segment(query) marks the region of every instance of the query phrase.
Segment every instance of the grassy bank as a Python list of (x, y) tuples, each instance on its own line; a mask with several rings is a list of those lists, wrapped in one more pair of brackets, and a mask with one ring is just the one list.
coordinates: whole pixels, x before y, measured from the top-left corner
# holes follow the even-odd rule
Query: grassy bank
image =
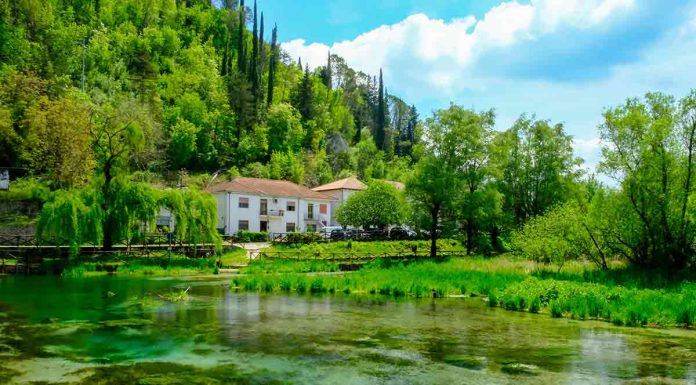
[[(184, 256), (172, 254), (171, 258), (164, 253), (148, 256), (110, 256), (106, 258), (98, 257), (82, 257), (72, 261), (62, 272), (62, 277), (78, 277), (111, 274), (138, 276), (177, 276), (215, 273), (217, 258), (191, 258)], [(57, 270), (47, 266), (46, 271)], [(50, 264), (50, 260), (44, 262)]]
[(193, 258), (176, 254), (171, 254), (171, 258), (166, 252), (153, 253), (149, 256), (143, 256), (119, 254), (85, 256), (75, 257), (68, 262), (62, 259), (44, 259), (41, 271), (49, 274), (59, 274), (64, 277), (79, 277), (112, 274), (135, 276), (178, 276), (208, 274), (218, 274), (218, 262), (222, 262), (222, 267), (246, 265), (248, 261), (246, 250), (242, 249), (231, 249), (219, 256), (204, 258)]
[(356, 272), (339, 275), (306, 275), (298, 272), (320, 270), (320, 265), (294, 264), (290, 262), (254, 262), (245, 271), (248, 275), (234, 278), (233, 284), (243, 290), (272, 292), (277, 291), (294, 291), (300, 293), (362, 293), (422, 297), (435, 295), (439, 297), (462, 295), (474, 297), (483, 296), (491, 306), (499, 306), (509, 310), (548, 314), (553, 317), (605, 320), (618, 325), (663, 327), (668, 326), (690, 327), (696, 324), (696, 282), (689, 276), (674, 278), (654, 272), (648, 273), (630, 270), (618, 264), (607, 272), (598, 271), (593, 265), (579, 262), (566, 264), (560, 273), (557, 266), (537, 264), (529, 261), (500, 257), (492, 259), (477, 258), (455, 259), (443, 262), (415, 262), (408, 265), (377, 261)]
[[(304, 255), (318, 258), (329, 257), (333, 254), (353, 253), (357, 256), (374, 256), (399, 253), (408, 254), (418, 253), (420, 255), (428, 255), (430, 248), (430, 241), (424, 240), (404, 240), (400, 241), (385, 241), (371, 242), (345, 241), (305, 244), (276, 244), (265, 250), (269, 252), (298, 252)], [(463, 256), (467, 251), (463, 244), (456, 240), (446, 240), (444, 239), (437, 242), (438, 251), (445, 252), (454, 252), (461, 251)]]

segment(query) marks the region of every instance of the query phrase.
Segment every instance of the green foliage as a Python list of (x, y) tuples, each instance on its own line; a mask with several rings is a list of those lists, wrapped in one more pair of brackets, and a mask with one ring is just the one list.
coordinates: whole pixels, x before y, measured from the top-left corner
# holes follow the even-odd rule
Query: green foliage
[(219, 252), (222, 247), (222, 240), (217, 228), (217, 202), (212, 194), (192, 189), (186, 189), (182, 190), (164, 190), (159, 200), (159, 204), (168, 209), (174, 214), (176, 226), (176, 235), (179, 242), (196, 244), (203, 243), (213, 243)]
[[(110, 236), (115, 243), (129, 243), (154, 227), (155, 220), (162, 207), (171, 211), (176, 221), (176, 234), (178, 242), (195, 244), (212, 243), (220, 250), (223, 243), (217, 229), (217, 203), (211, 194), (190, 189), (182, 190), (158, 190), (146, 184), (117, 180), (113, 189), (113, 211)], [(79, 190), (58, 190), (52, 193), (42, 210), (37, 230), (37, 236), (44, 241), (70, 245), (74, 250), (82, 244), (99, 244), (103, 242), (104, 230), (107, 217), (98, 202), (104, 199), (100, 190), (89, 188)]]
[[(346, 241), (309, 243), (288, 244), (282, 243), (275, 243), (266, 251), (273, 252), (291, 252), (288, 258), (294, 258), (298, 255), (307, 258), (329, 258), (336, 254), (344, 254), (348, 253), (357, 257), (364, 256), (377, 256), (387, 254), (395, 254), (400, 253), (406, 255), (416, 254), (423, 256), (427, 256), (429, 244), (428, 241), (416, 240), (388, 241), (373, 241), (361, 242), (350, 240)], [(436, 244), (437, 251), (454, 252), (459, 252), (463, 255), (466, 251), (460, 242), (452, 239), (439, 239)]]
[[(564, 317), (581, 320), (596, 319), (632, 327), (645, 326), (658, 327), (673, 326), (688, 327), (695, 323), (696, 286), (691, 282), (670, 281), (671, 285), (653, 289), (630, 284), (622, 285), (595, 282), (595, 273), (600, 271), (590, 265), (576, 263), (567, 275), (556, 274), (557, 266), (534, 265), (522, 260), (469, 258), (449, 260), (441, 263), (430, 262), (392, 263), (378, 260), (356, 272), (336, 275), (313, 276), (296, 272), (333, 271), (334, 265), (327, 265), (320, 261), (301, 262), (285, 261), (255, 261), (244, 271), (248, 274), (233, 279), (233, 285), (246, 290), (271, 291), (287, 291), (327, 293), (374, 294), (397, 296), (429, 297), (434, 291), (440, 298), (465, 292), (471, 296), (487, 296), (489, 306), (500, 306), (509, 310), (548, 314), (552, 317)], [(628, 272), (627, 283), (635, 281), (642, 272)], [(541, 272), (548, 274), (546, 278), (535, 277)], [(623, 272), (618, 270), (612, 273), (617, 275)]]
[(469, 254), (473, 251), (479, 229), (483, 220), (480, 209), (482, 198), (493, 196), (480, 192), (487, 177), (488, 148), (492, 132), (494, 117), (493, 111), (474, 112), (452, 104), (448, 109), (436, 111), (427, 121), (426, 140), (427, 146), (424, 154), (407, 184), (407, 193), (413, 203), (417, 228), (429, 227), (432, 242), (431, 253), (434, 257), (436, 237), (442, 223), (459, 219), (465, 228)]
[(581, 213), (577, 204), (571, 202), (552, 209), (544, 215), (530, 219), (521, 230), (515, 233), (512, 239), (513, 248), (525, 256), (542, 263), (555, 263), (562, 267), (565, 261), (581, 257), (584, 230), (580, 221)]
[(0, 191), (0, 201), (27, 200), (42, 201), (46, 201), (50, 194), (50, 190), (46, 183), (36, 178), (30, 178), (26, 177), (11, 181), (9, 190), (5, 191)]
[[(41, 7), (35, 2), (19, 2), (0, 24), (0, 165), (30, 167), (34, 174), (45, 174), (57, 189), (83, 185), (93, 168), (105, 175), (111, 166), (125, 173), (145, 169), (162, 174), (181, 169), (212, 173), (222, 168), (236, 167), (242, 170), (253, 164), (268, 166), (274, 153), (287, 154), (300, 161), (282, 172), (298, 182), (312, 185), (333, 179), (334, 174), (363, 172), (353, 160), (327, 166), (335, 144), (329, 137), (342, 139), (341, 153), (348, 154), (351, 143), (360, 141), (358, 130), (375, 131), (377, 109), (384, 117), (393, 113), (407, 120), (403, 101), (395, 97), (379, 96), (371, 75), (353, 70), (340, 58), (332, 54), (327, 69), (306, 70), (285, 59), (279, 44), (278, 28), (274, 26), (270, 45), (265, 41), (262, 9), (226, 6), (204, 1), (174, 1), (154, 2), (101, 0), (97, 2), (50, 2)], [(411, 143), (418, 141), (414, 131), (403, 125), (395, 128)], [(389, 166), (383, 162), (373, 173), (380, 179)], [(379, 155), (394, 153), (393, 141)], [(391, 133), (389, 125), (380, 123), (380, 132)], [(103, 207), (108, 217), (110, 200), (108, 196)], [(247, 20), (254, 20), (252, 29), (247, 28)]]
[(64, 97), (52, 102), (45, 95), (26, 111), (26, 144), (27, 148), (25, 158), (34, 170), (41, 172), (57, 187), (69, 187), (83, 184), (91, 173), (95, 165), (94, 156), (91, 150), (89, 134), (91, 127), (88, 105), (76, 97)]
[(585, 282), (581, 283), (553, 280), (543, 280), (530, 278), (498, 290), (496, 296), (504, 309), (537, 312), (547, 308), (552, 317), (565, 317), (575, 319), (600, 319), (619, 325), (634, 326), (688, 326), (694, 321), (691, 317), (696, 291), (693, 285), (685, 284), (674, 290), (666, 293), (662, 290), (640, 289), (628, 289), (621, 287), (609, 287), (605, 285)]
[(519, 227), (529, 218), (543, 214), (551, 208), (568, 200), (572, 196), (580, 174), (578, 166), (583, 161), (573, 155), (573, 144), (572, 137), (565, 133), (562, 123), (553, 125), (547, 120), (538, 120), (522, 115), (511, 128), (497, 135), (491, 148), (492, 162), (492, 172), (497, 180), (496, 186), (504, 197), (503, 210), (506, 214), (505, 220)]
[(269, 238), (267, 232), (254, 232), (246, 230), (241, 230), (237, 233), (236, 237), (239, 242), (267, 242)]
[[(295, 232), (297, 233), (287, 233), (282, 243), (293, 244), (309, 244), (323, 241), (324, 240), (321, 234), (308, 232), (309, 233), (301, 233)], [(273, 243), (278, 243), (281, 241), (277, 241)]]
[(604, 122), (600, 127), (602, 139), (609, 144), (603, 148), (603, 158), (601, 169), (618, 180), (622, 189), (613, 202), (617, 209), (612, 211), (618, 215), (612, 218), (618, 229), (608, 236), (614, 252), (625, 257), (635, 264), (647, 267), (663, 267), (681, 269), (693, 262), (694, 256), (693, 244), (696, 234), (693, 218), (693, 194), (696, 141), (696, 90), (678, 102), (672, 97), (658, 93), (648, 93), (643, 100), (629, 98), (624, 105), (607, 110), (604, 114)]
[(383, 229), (390, 225), (397, 225), (402, 223), (406, 215), (407, 206), (404, 198), (401, 192), (392, 185), (382, 181), (374, 181), (369, 184), (367, 189), (353, 194), (336, 210), (336, 218), (338, 222), (345, 226), (363, 227), (364, 229), (373, 228)]

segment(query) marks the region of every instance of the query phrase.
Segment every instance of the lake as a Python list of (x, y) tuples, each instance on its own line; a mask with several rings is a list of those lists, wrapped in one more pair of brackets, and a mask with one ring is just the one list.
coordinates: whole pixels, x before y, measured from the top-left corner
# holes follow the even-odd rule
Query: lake
[[(548, 316), (511, 312), (489, 307), (479, 298), (417, 299), (394, 299), (389, 297), (336, 295), (311, 296), (240, 293), (229, 289), (230, 278), (210, 278), (157, 279), (114, 277), (72, 279), (0, 276), (0, 384), (351, 384), (696, 384), (696, 331), (619, 328), (601, 322), (552, 319)], [(188, 301), (172, 303), (161, 297), (190, 287)]]

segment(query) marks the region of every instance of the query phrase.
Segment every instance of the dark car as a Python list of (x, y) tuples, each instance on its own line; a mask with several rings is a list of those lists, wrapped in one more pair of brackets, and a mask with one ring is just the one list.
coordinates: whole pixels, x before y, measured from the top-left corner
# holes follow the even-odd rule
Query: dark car
[(395, 227), (390, 230), (389, 234), (389, 238), (392, 239), (398, 240), (409, 239), (413, 237), (414, 236), (413, 231), (400, 227)]
[(345, 231), (343, 230), (336, 229), (336, 230), (331, 231), (330, 238), (333, 241), (342, 240), (346, 239), (347, 236)]

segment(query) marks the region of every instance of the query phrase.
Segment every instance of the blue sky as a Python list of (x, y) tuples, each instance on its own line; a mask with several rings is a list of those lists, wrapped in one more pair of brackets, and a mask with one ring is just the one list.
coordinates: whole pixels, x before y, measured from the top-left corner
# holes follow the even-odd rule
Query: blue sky
[(404, 0), (338, 0), (328, 1), (306, 0), (260, 0), (259, 5), (269, 22), (277, 22), (284, 49), (294, 57), (300, 56), (312, 66), (323, 65), (328, 50), (344, 57), (351, 66), (369, 73), (377, 73), (382, 67), (389, 92), (417, 105), (422, 115), (427, 115), (434, 109), (446, 107), (451, 102), (478, 109), (495, 108), (499, 129), (507, 128), (523, 112), (566, 124), (566, 130), (576, 138), (576, 151), (591, 167), (598, 161), (601, 144), (596, 130), (604, 108), (618, 104), (627, 98), (658, 90), (681, 97), (696, 86), (696, 0), (530, 0), (526, 1)]

